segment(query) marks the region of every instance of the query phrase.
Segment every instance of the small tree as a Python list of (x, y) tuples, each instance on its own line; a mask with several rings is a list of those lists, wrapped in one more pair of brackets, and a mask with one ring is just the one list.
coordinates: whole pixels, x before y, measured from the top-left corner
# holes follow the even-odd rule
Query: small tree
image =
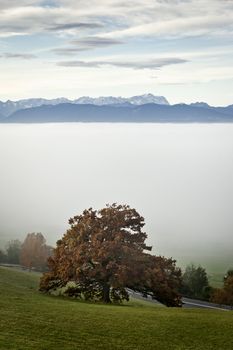
[(57, 244), (54, 254), (49, 260), (49, 272), (42, 277), (39, 290), (47, 292), (67, 285), (71, 280), (73, 284), (67, 291), (67, 295), (82, 296), (86, 299), (94, 299), (101, 300), (107, 303), (114, 301), (129, 300), (127, 288), (131, 288), (140, 292), (145, 295), (149, 294), (161, 300), (169, 306), (178, 305), (180, 301), (177, 289), (180, 280), (179, 278), (180, 270), (176, 268), (173, 260), (160, 257), (154, 257), (144, 252), (152, 249), (144, 243), (147, 236), (142, 230), (144, 223), (144, 218), (139, 215), (136, 210), (126, 205), (118, 205), (114, 204), (98, 211), (91, 208), (69, 220), (71, 227)]
[(209, 286), (208, 277), (206, 271), (203, 267), (200, 266), (196, 267), (196, 266), (192, 264), (187, 266), (183, 275), (182, 288), (182, 293), (187, 296), (195, 298), (208, 299), (209, 297), (209, 292), (210, 290)]
[(4, 251), (0, 250), (0, 263), (4, 263), (7, 262), (7, 257)]
[(51, 254), (51, 247), (50, 247), (46, 245), (46, 241), (44, 237), (41, 233), (29, 233), (26, 237), (22, 245), (20, 260), (21, 265), (27, 267), (30, 271), (32, 267), (36, 268), (38, 270), (45, 270), (47, 264), (47, 260), (48, 258)]
[(20, 255), (22, 243), (18, 240), (12, 240), (8, 242), (6, 248), (6, 252), (7, 262), (11, 264), (19, 264), (20, 260)]

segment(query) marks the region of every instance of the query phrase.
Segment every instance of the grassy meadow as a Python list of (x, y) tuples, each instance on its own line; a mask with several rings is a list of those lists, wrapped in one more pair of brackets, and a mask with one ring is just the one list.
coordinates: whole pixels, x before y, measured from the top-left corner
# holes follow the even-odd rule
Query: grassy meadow
[(26, 350), (31, 349), (36, 350), (65, 349), (70, 350), (74, 349), (81, 350), (96, 349), (157, 350), (186, 350), (191, 349), (200, 350), (217, 349), (215, 350), (233, 349), (233, 312), (192, 309), (181, 309), (160, 307), (154, 304), (135, 300), (126, 305), (117, 306), (97, 304), (70, 300), (60, 297), (42, 295), (38, 291), (39, 274), (12, 270), (8, 268), (0, 267), (0, 350)]

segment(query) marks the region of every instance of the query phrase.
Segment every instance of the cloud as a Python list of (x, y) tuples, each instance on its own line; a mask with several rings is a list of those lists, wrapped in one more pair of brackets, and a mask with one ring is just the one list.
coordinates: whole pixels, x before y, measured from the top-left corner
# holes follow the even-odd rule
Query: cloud
[(96, 37), (87, 37), (82, 39), (76, 40), (71, 41), (72, 44), (90, 47), (109, 46), (110, 45), (122, 44), (124, 42), (114, 39), (100, 37), (94, 36)]
[(233, 32), (233, 1), (229, 0), (138, 0), (131, 2), (125, 2), (117, 0), (89, 0), (87, 5), (86, 1), (82, 0), (49, 0), (45, 1), (31, 0), (12, 1), (0, 0), (0, 13), (1, 19), (0, 28), (1, 36), (7, 36), (25, 33), (30, 34), (37, 33), (66, 32), (71, 35), (75, 35), (79, 34), (83, 31), (95, 30), (94, 35), (106, 35), (106, 37), (117, 38), (121, 39), (147, 37), (154, 38), (155, 36), (162, 37), (176, 36), (177, 37), (206, 35), (210, 36), (217, 35), (226, 35)]
[(86, 2), (80, 0), (77, 7), (77, 2), (74, 2), (59, 0), (52, 2), (53, 6), (49, 5), (52, 1), (28, 1), (22, 0), (20, 3), (13, 0), (12, 4), (8, 4), (6, 1), (0, 2), (0, 32), (2, 37), (6, 36), (23, 35), (23, 34), (32, 35), (38, 33), (45, 33), (50, 34), (57, 31), (59, 36), (61, 31), (62, 32), (75, 36), (80, 35), (82, 31), (92, 33), (94, 29), (98, 32), (107, 32), (111, 27), (115, 29), (119, 27), (119, 21), (114, 13), (111, 16), (111, 4), (112, 0), (110, 0), (110, 6), (106, 6), (105, 11), (102, 5), (99, 6), (96, 2), (91, 0), (87, 7)]
[[(96, 0), (90, 0), (88, 10), (90, 16), (100, 16), (111, 19), (115, 23), (122, 28), (115, 30), (112, 28), (106, 28), (106, 37), (118, 38), (122, 39), (131, 37), (138, 38), (147, 36), (152, 38), (157, 37), (178, 37), (208, 35), (212, 36), (220, 34), (227, 34), (233, 32), (233, 0), (225, 0), (221, 1), (217, 0), (136, 0), (132, 2), (127, 2), (112, 0), (102, 0), (101, 2)], [(78, 6), (76, 1), (65, 2), (75, 9), (79, 8), (82, 13), (86, 15), (84, 1), (79, 1)]]
[(78, 33), (92, 31), (102, 27), (101, 23), (85, 16), (82, 16), (72, 9), (64, 7), (55, 7), (33, 6), (21, 6), (19, 7), (13, 7), (0, 10), (0, 14), (1, 18), (0, 27), (1, 36), (5, 36), (24, 35), (31, 35), (39, 33), (45, 33), (49, 34), (57, 32), (60, 36), (60, 32), (67, 32), (68, 34), (75, 35)]
[(89, 50), (89, 48), (83, 47), (74, 48), (70, 47), (66, 47), (62, 48), (57, 48), (52, 50), (52, 52), (53, 52), (58, 55), (67, 56), (71, 56), (83, 51)]
[(156, 59), (137, 61), (106, 61), (108, 60), (102, 61), (66, 61), (58, 62), (57, 64), (58, 66), (69, 67), (77, 67), (96, 68), (100, 68), (104, 66), (111, 66), (121, 68), (142, 69), (157, 69), (161, 68), (165, 66), (176, 64), (186, 63), (187, 61), (183, 59), (177, 58), (160, 58)]
[(54, 26), (50, 28), (48, 28), (48, 30), (53, 31), (63, 31), (73, 29), (86, 29), (101, 28), (102, 26), (101, 24), (97, 23), (86, 23), (79, 22), (75, 23), (71, 23), (59, 24)]
[(114, 31), (107, 33), (105, 37), (116, 38), (125, 38), (145, 37), (152, 38), (158, 37), (171, 38), (203, 36), (205, 35), (209, 36), (213, 36), (219, 34), (229, 33), (233, 33), (233, 16), (226, 17), (225, 15), (218, 14), (210, 16), (212, 15), (190, 17), (166, 19), (162, 21), (153, 22), (145, 23), (127, 28), (128, 29)]
[(116, 39), (106, 38), (95, 36), (91, 36), (93, 37), (86, 37), (78, 40), (74, 40), (69, 43), (74, 46), (70, 47), (64, 47), (51, 50), (57, 54), (64, 55), (71, 55), (81, 51), (85, 51), (100, 48), (108, 47), (110, 46), (123, 44), (123, 41), (118, 40)]
[[(1, 0), (0, 3), (0, 10), (5, 9), (15, 8), (19, 6), (19, 1), (17, 0)], [(38, 4), (39, 1), (37, 0), (20, 0), (20, 6), (32, 6)]]
[(34, 54), (20, 53), (4, 53), (0, 55), (1, 58), (12, 59), (33, 59), (37, 57), (38, 56), (32, 55)]

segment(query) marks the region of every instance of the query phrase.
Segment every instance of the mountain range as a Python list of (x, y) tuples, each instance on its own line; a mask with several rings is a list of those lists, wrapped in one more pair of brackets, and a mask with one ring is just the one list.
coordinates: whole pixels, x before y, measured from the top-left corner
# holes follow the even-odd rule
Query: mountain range
[(217, 123), (233, 122), (233, 105), (225, 107), (213, 107), (203, 102), (192, 103), (191, 105), (183, 104), (170, 105), (164, 96), (155, 96), (151, 94), (146, 95), (136, 96), (130, 98), (112, 97), (101, 97), (97, 98), (83, 97), (72, 101), (62, 98), (52, 100), (36, 99), (23, 100), (15, 102), (9, 101), (5, 102), (5, 107), (3, 107), (4, 103), (0, 103), (0, 115), (0, 122), (5, 123), (37, 123), (60, 122), (159, 122), (188, 123), (193, 122), (204, 123), (219, 122)]
[(25, 99), (17, 101), (13, 101), (9, 100), (5, 102), (0, 101), (0, 115), (7, 117), (18, 110), (30, 108), (37, 107), (44, 105), (57, 105), (62, 103), (83, 104), (90, 104), (102, 106), (103, 105), (118, 105), (116, 106), (125, 105), (140, 105), (149, 103), (162, 104), (168, 105), (169, 104), (166, 98), (162, 96), (156, 96), (152, 94), (146, 94), (142, 95), (126, 98), (122, 97), (115, 97), (111, 96), (103, 97), (99, 97), (95, 98), (87, 96), (84, 96), (74, 100), (70, 100), (66, 98), (46, 99), (39, 98)]

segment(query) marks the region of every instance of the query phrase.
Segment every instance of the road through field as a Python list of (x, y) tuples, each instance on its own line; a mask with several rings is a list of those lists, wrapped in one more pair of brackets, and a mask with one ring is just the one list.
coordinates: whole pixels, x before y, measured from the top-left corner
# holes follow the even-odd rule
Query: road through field
[[(233, 309), (229, 306), (224, 305), (220, 305), (204, 301), (193, 299), (183, 297), (182, 300), (183, 305), (181, 306), (184, 308), (202, 308), (218, 310), (226, 311), (230, 311)], [(157, 300), (154, 300), (150, 297), (145, 298), (139, 293), (129, 290), (128, 291), (130, 295), (130, 296), (136, 299), (144, 300), (150, 302), (156, 303), (159, 304)]]

